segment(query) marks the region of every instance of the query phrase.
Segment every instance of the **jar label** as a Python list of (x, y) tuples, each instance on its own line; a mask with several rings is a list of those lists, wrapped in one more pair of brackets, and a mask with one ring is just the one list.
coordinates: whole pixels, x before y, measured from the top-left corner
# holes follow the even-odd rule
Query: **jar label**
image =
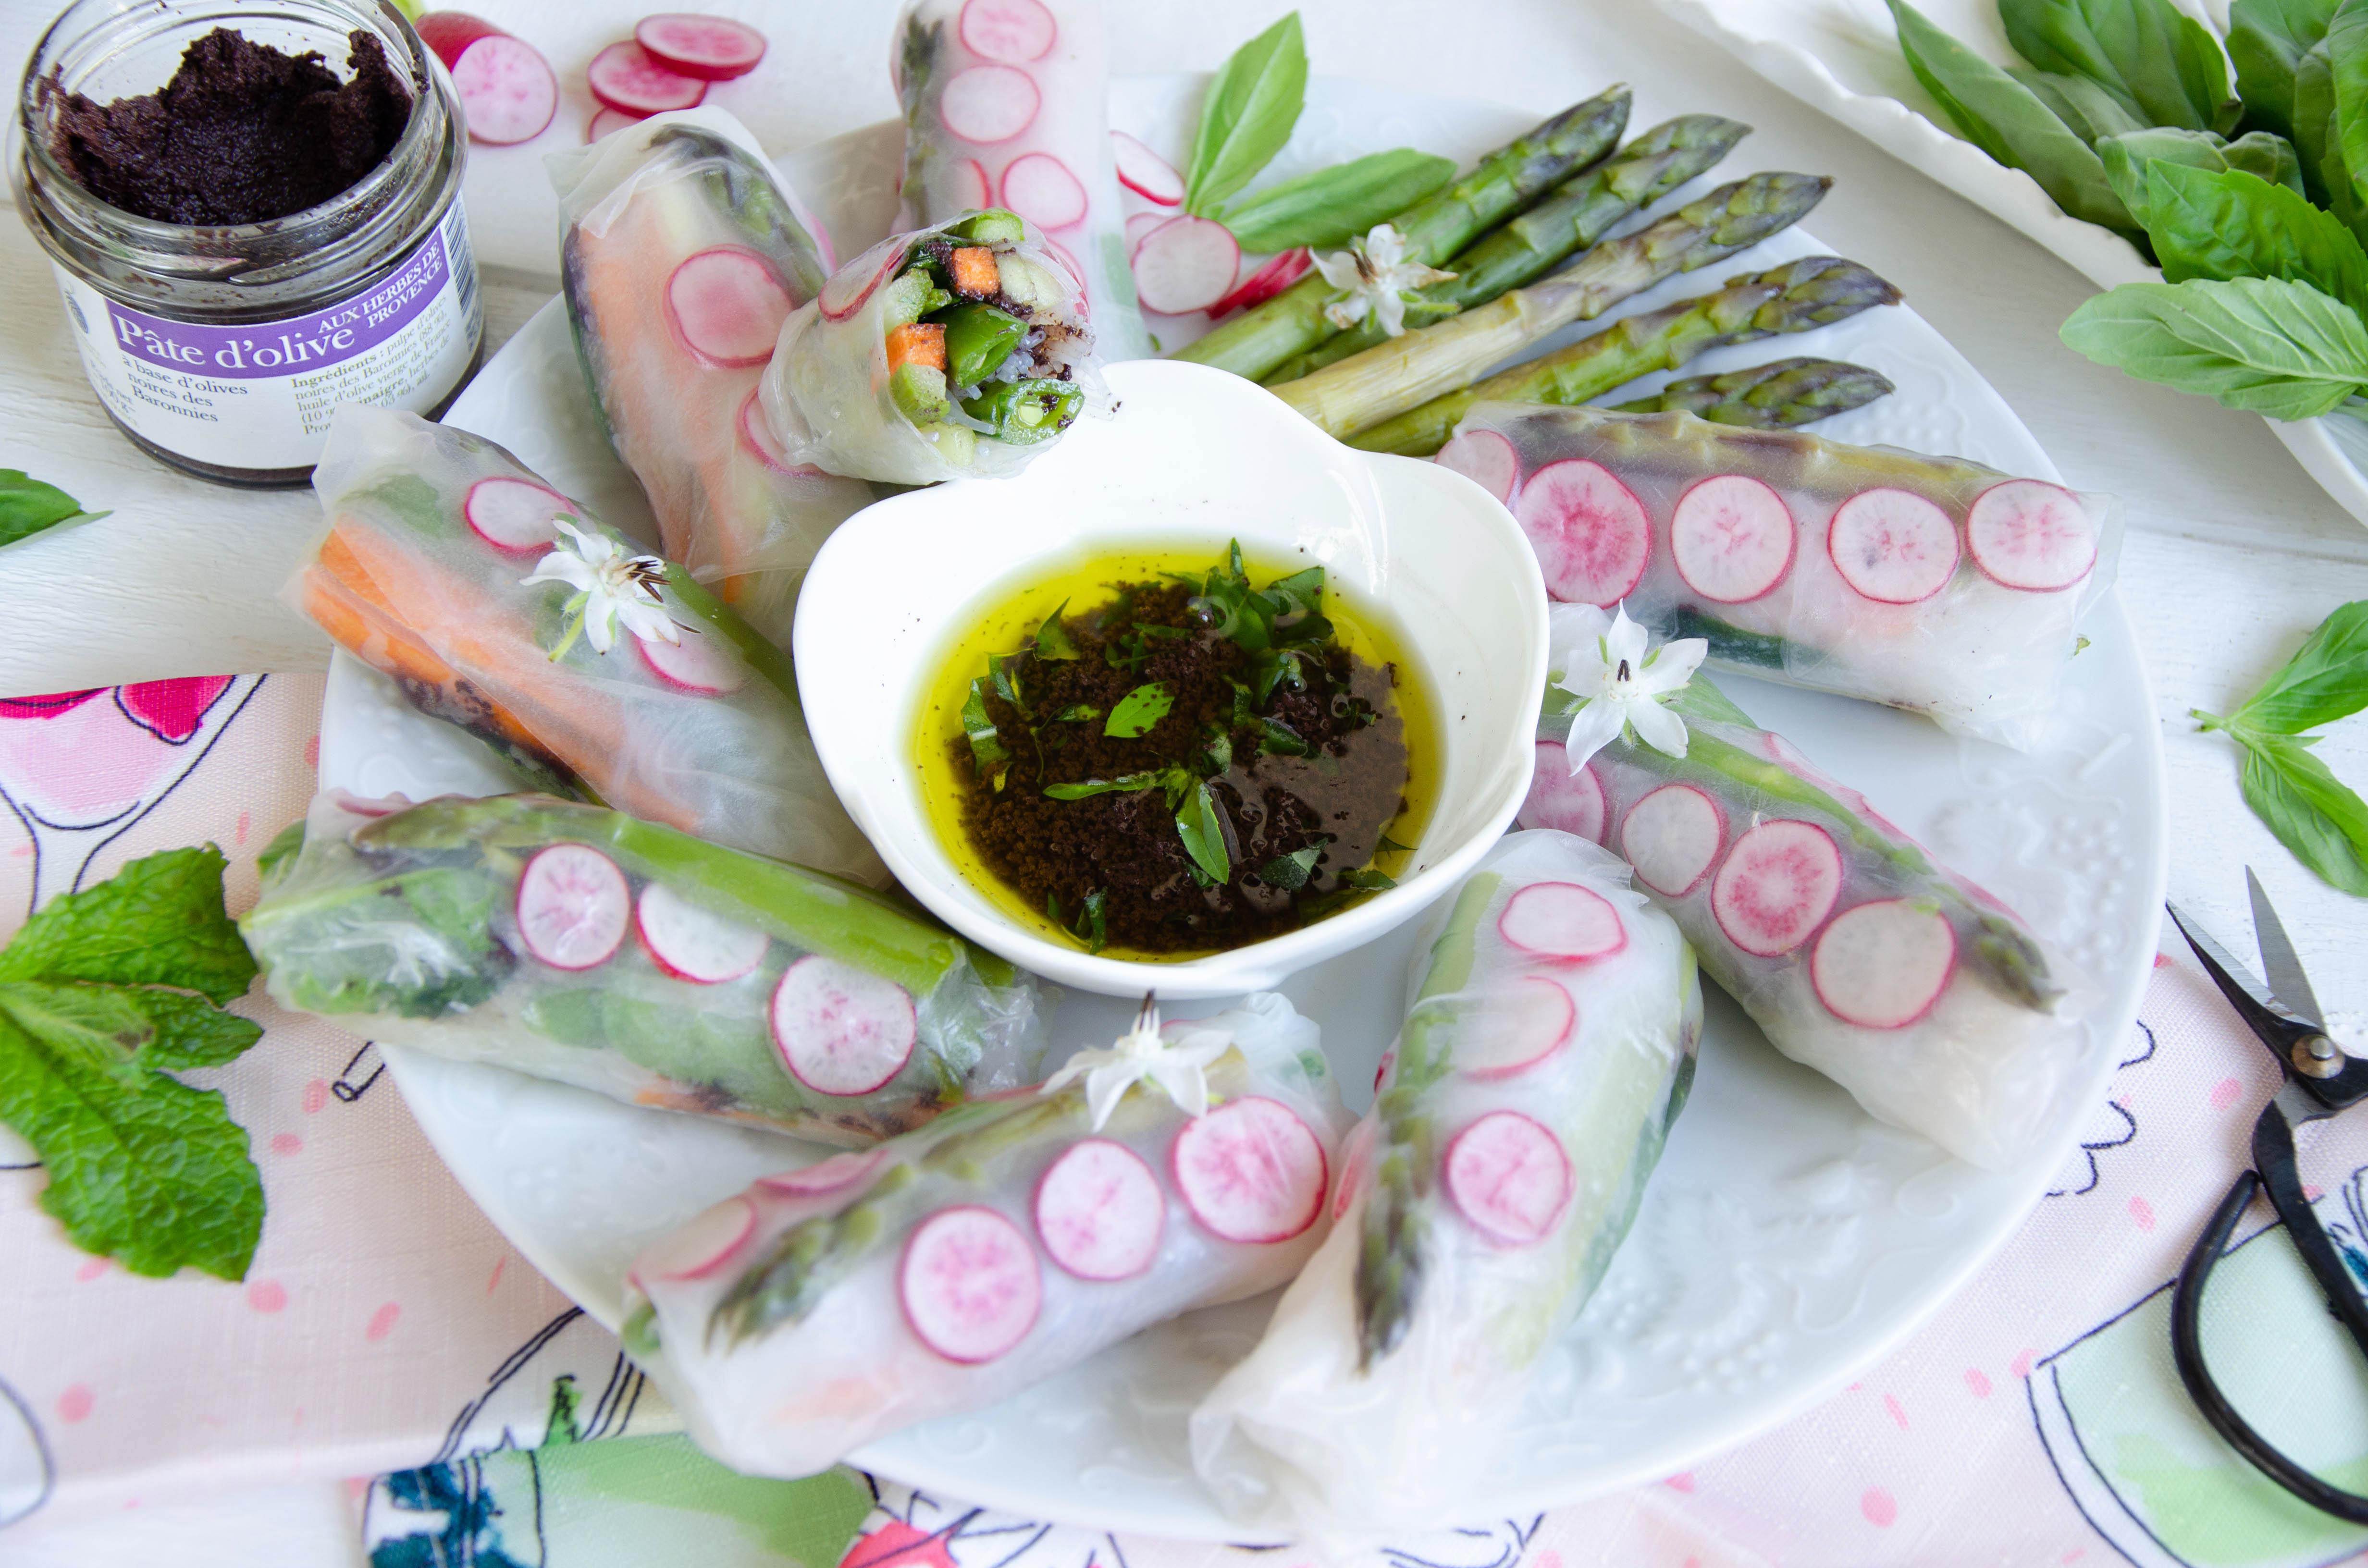
[(444, 219), (388, 277), (336, 305), (282, 320), (219, 327), (159, 317), (117, 303), (53, 263), (90, 383), (119, 421), (155, 445), (196, 461), (240, 470), (307, 468), (318, 460), (336, 404), (352, 401), (421, 413), (437, 405), (454, 390), (473, 358), (483, 324), (476, 274), (462, 205), (456, 200)]

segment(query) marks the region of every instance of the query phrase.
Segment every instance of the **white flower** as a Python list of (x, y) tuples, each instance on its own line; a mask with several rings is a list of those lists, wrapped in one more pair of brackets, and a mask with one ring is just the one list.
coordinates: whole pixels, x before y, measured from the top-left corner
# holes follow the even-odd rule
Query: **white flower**
[(1156, 1083), (1178, 1107), (1194, 1118), (1205, 1114), (1210, 1104), (1204, 1069), (1234, 1046), (1231, 1034), (1217, 1029), (1189, 1030), (1171, 1042), (1163, 1036), (1155, 997), (1147, 994), (1133, 1028), (1109, 1049), (1083, 1049), (1041, 1086), (1040, 1094), (1054, 1094), (1080, 1077), (1084, 1079), (1093, 1131), (1099, 1131), (1129, 1088), (1145, 1077)]
[(567, 631), (550, 657), (555, 662), (583, 631), (597, 652), (605, 654), (612, 646), (619, 623), (638, 638), (679, 644), (679, 629), (663, 606), (659, 589), (665, 580), (665, 562), (655, 556), (628, 554), (606, 533), (580, 531), (568, 517), (553, 519), (564, 536), (521, 582), (524, 586), (559, 581), (579, 590), (564, 607), (571, 619)]
[(1378, 224), (1362, 240), (1352, 240), (1349, 249), (1315, 258), (1315, 266), (1328, 284), (1346, 292), (1347, 297), (1326, 307), (1325, 315), (1333, 325), (1346, 330), (1372, 312), (1388, 336), (1395, 338), (1406, 332), (1404, 321), (1406, 296), (1416, 289), (1456, 276), (1406, 258), (1404, 241), (1391, 224)]
[(1627, 618), (1622, 605), (1615, 617), (1606, 618), (1600, 608), (1585, 607), (1593, 616), (1593, 636), (1565, 653), (1559, 687), (1586, 699), (1576, 711), (1565, 744), (1574, 775), (1598, 751), (1633, 726), (1641, 740), (1671, 756), (1684, 757), (1689, 738), (1683, 720), (1662, 705), (1662, 699), (1683, 688), (1707, 654), (1706, 640), (1691, 639), (1667, 643), (1648, 653), (1646, 631)]

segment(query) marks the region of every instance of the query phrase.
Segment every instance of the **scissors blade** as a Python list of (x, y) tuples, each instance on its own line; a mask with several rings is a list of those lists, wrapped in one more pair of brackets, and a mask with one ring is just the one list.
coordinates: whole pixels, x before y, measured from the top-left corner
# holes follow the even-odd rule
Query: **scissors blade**
[(2255, 873), (2248, 867), (2248, 882), (2256, 933), (2270, 994), (2289, 1014), (2323, 1030), (2325, 1020), (2294, 949)]
[(2294, 1026), (2281, 1015), (2263, 984), (2241, 960), (2237, 960), (2173, 903), (2166, 908), (2213, 979), (2248, 1027), (2283, 1064)]

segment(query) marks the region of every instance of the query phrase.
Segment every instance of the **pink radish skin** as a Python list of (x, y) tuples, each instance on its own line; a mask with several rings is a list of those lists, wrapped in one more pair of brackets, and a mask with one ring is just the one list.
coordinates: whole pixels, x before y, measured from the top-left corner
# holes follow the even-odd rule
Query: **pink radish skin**
[(603, 106), (598, 108), (587, 123), (585, 138), (586, 144), (596, 142), (617, 131), (636, 123), (647, 117), (632, 115)]
[(1937, 594), (1955, 574), (1960, 556), (1956, 528), (1945, 511), (1928, 499), (1896, 488), (1884, 487), (1862, 492), (1847, 499), (1835, 510), (1827, 533), (1827, 553), (1843, 580), (1860, 596), (1877, 603), (1904, 604), (1918, 603)]
[(1792, 566), (1798, 530), (1793, 515), (1778, 492), (1762, 482), (1746, 475), (1729, 474), (1711, 477), (1691, 486), (1679, 501), (1670, 521), (1671, 558), (1678, 574), (1698, 596), (1719, 604), (1745, 603), (1766, 596), (1782, 581)]
[(1394, 1048), (1385, 1050), (1377, 1064), (1374, 1081), (1374, 1090), (1377, 1095), (1387, 1080), (1395, 1062), (1395, 1052)]
[(1055, 17), (1037, 0), (968, 0), (960, 13), (958, 31), (964, 47), (984, 59), (1015, 65), (1039, 60), (1052, 49), (1059, 35)]
[(455, 67), (469, 47), (483, 39), (510, 37), (493, 23), (472, 15), (450, 10), (437, 10), (423, 14), (414, 25), (418, 37), (450, 71)]
[(1046, 153), (1030, 153), (1016, 159), (1004, 170), (1002, 205), (1045, 231), (1060, 230), (1084, 220), (1089, 206), (1085, 187), (1059, 159)]
[(463, 514), (473, 532), (501, 550), (520, 553), (539, 551), (557, 540), (554, 518), (578, 517), (578, 507), (556, 492), (527, 481), (497, 477), (479, 481), (469, 491), (463, 502)]
[(1725, 812), (1708, 794), (1688, 784), (1669, 784), (1652, 790), (1629, 809), (1622, 826), (1622, 853), (1647, 888), (1668, 898), (1682, 897), (1693, 891), (1716, 863), (1725, 838)]
[(1184, 180), (1175, 168), (1141, 141), (1122, 131), (1111, 131), (1116, 173), (1121, 184), (1144, 199), (1162, 207), (1180, 206), (1185, 193)]
[(478, 17), (457, 12), (433, 12), (419, 17), (416, 31), (450, 73), (471, 139), (490, 145), (508, 145), (532, 139), (549, 126), (560, 100), (557, 80), (544, 58), (529, 45)]
[(1603, 842), (1608, 808), (1600, 779), (1590, 762), (1575, 774), (1569, 769), (1567, 748), (1560, 742), (1541, 742), (1536, 744), (1532, 783), (1520, 815), (1520, 825), (1525, 828), (1545, 828), (1567, 832), (1599, 844)]
[(976, 159), (961, 159), (954, 165), (949, 176), (951, 204), (961, 210), (977, 210), (988, 207), (993, 199), (991, 181), (984, 165)]
[(712, 15), (663, 14), (643, 17), (634, 28), (634, 40), (654, 61), (678, 74), (709, 81), (731, 80), (748, 74), (762, 59), (767, 50), (767, 39), (754, 29), (729, 18)]
[(596, 101), (622, 112), (641, 116), (696, 107), (706, 97), (708, 82), (672, 71), (655, 60), (637, 43), (628, 40), (609, 46), (595, 56), (586, 70), (586, 85)]
[(1515, 977), (1502, 992), (1486, 1001), (1458, 1042), (1454, 1056), (1456, 1068), (1473, 1079), (1491, 1081), (1515, 1076), (1554, 1055), (1568, 1042), (1577, 1021), (1577, 1007), (1567, 989), (1554, 980), (1538, 974)]
[(1168, 221), (1148, 233), (1134, 249), (1133, 261), (1138, 297), (1143, 307), (1158, 313), (1173, 315), (1208, 310), (1233, 290), (1239, 267), (1240, 249), (1229, 230), (1213, 221), (1181, 215)]
[(1532, 957), (1557, 960), (1589, 960), (1615, 955), (1625, 948), (1628, 938), (1619, 912), (1599, 893), (1575, 882), (1537, 882), (1522, 888), (1508, 898), (1497, 924), (1499, 936), (1515, 950)]
[(1335, 1185), (1330, 1216), (1336, 1223), (1345, 1215), (1362, 1183), (1378, 1131), (1379, 1122), (1371, 1118), (1360, 1120), (1351, 1131), (1342, 1150), (1342, 1169)]
[(810, 465), (790, 464), (776, 442), (762, 411), (759, 392), (752, 391), (742, 403), (738, 418), (738, 427), (742, 444), (767, 467), (776, 472), (791, 477), (821, 477), (821, 471)]
[(1710, 907), (1723, 933), (1743, 952), (1773, 958), (1794, 949), (1822, 924), (1839, 898), (1843, 874), (1842, 858), (1829, 834), (1816, 824), (1788, 818), (1760, 823), (1738, 837), (1713, 881)]
[(700, 361), (718, 368), (737, 369), (766, 363), (772, 355), (782, 324), (795, 304), (768, 262), (752, 250), (725, 245), (695, 253), (677, 267), (665, 290), (667, 316), (680, 340)]
[(1320, 1216), (1327, 1183), (1327, 1163), (1321, 1142), (1298, 1115), (1281, 1103), (1263, 1096), (1245, 1096), (1231, 1101), (1187, 1123), (1176, 1135), (1170, 1150), (1171, 1175), (1190, 1212), (1202, 1227), (1221, 1239), (1261, 1244), (1288, 1241), (1307, 1230)]
[(1475, 482), (1501, 503), (1510, 506), (1518, 475), (1518, 459), (1510, 441), (1499, 433), (1487, 430), (1470, 430), (1452, 437), (1434, 457), (1434, 461)]
[(770, 938), (763, 932), (723, 918), (685, 900), (658, 882), (646, 884), (636, 904), (636, 929), (644, 947), (658, 968), (677, 979), (702, 984), (724, 983), (740, 979), (757, 969), (768, 947)]
[(1277, 295), (1305, 274), (1312, 264), (1312, 254), (1304, 246), (1274, 256), (1208, 310), (1212, 317), (1220, 317), (1237, 311), (1254, 308)]
[(1171, 220), (1172, 214), (1156, 212), (1134, 214), (1127, 219), (1124, 228), (1124, 242), (1128, 250), (1131, 263), (1134, 252), (1148, 234)]
[(1821, 1003), (1839, 1018), (1865, 1028), (1888, 1029), (1907, 1027), (1927, 1016), (1946, 988), (1956, 960), (1956, 937), (1948, 921), (1930, 906), (1907, 900), (1887, 900), (1858, 905), (1835, 917), (1817, 938), (1811, 954), (1810, 977)]
[(939, 99), (939, 116), (948, 131), (980, 146), (999, 143), (1019, 136), (1033, 122), (1041, 107), (1040, 90), (1029, 74), (1008, 64), (985, 64), (965, 68), (948, 80)]
[(776, 989), (769, 1010), (774, 1040), (789, 1071), (800, 1083), (820, 1094), (848, 1097), (876, 1091), (893, 1080), (909, 1059), (918, 1036), (912, 995), (894, 983), (814, 953), (791, 963)]
[(757, 1228), (757, 1216), (756, 1207), (744, 1197), (734, 1197), (702, 1212), (668, 1238), (662, 1256), (652, 1266), (663, 1280), (681, 1281), (701, 1278), (716, 1274), (742, 1250)]
[(907, 1324), (926, 1346), (949, 1361), (973, 1365), (993, 1361), (1017, 1346), (1035, 1324), (1042, 1303), (1042, 1273), (1026, 1236), (999, 1212), (980, 1206), (959, 1206), (939, 1210), (916, 1227), (908, 1240), (899, 1267), (899, 1294)]
[(905, 258), (905, 250), (898, 244), (883, 244), (852, 261), (827, 278), (816, 301), (819, 312), (826, 319), (836, 322), (847, 319), (861, 309), (873, 291), (899, 267)]
[(1623, 598), (1642, 581), (1650, 561), (1653, 531), (1648, 513), (1632, 491), (1606, 469), (1591, 460), (1576, 459), (1552, 463), (1531, 474), (1522, 487), (1513, 513), (1535, 549), (1550, 593), (1565, 602), (1610, 606)]
[(1568, 1157), (1551, 1131), (1534, 1119), (1514, 1111), (1497, 1111), (1477, 1119), (1449, 1142), (1442, 1165), (1442, 1183), (1458, 1211), (1488, 1239), (1511, 1247), (1534, 1244), (1551, 1233), (1567, 1208), (1574, 1182)]
[(626, 876), (608, 857), (586, 846), (564, 842), (539, 851), (524, 867), (516, 896), (515, 914), (524, 945), (532, 956), (550, 967), (574, 972), (594, 968), (610, 959), (621, 945), (632, 918), (632, 901)]
[(842, 1191), (867, 1177), (891, 1157), (883, 1149), (840, 1153), (807, 1167), (759, 1178), (757, 1185), (768, 1191), (795, 1199)]
[(1113, 1281), (1133, 1278), (1148, 1270), (1160, 1250), (1166, 1210), (1165, 1198), (1156, 1174), (1132, 1149), (1108, 1139), (1089, 1138), (1072, 1146), (1044, 1172), (1034, 1193), (1032, 1214), (1039, 1239), (1051, 1260), (1069, 1274), (1087, 1280)]
[(1968, 514), (1966, 540), (1975, 563), (1988, 577), (2006, 587), (2032, 592), (2056, 592), (2074, 586), (2088, 578), (2098, 559), (2095, 532), (2078, 499), (2063, 487), (2037, 480), (2017, 479), (1997, 483), (1975, 499)]

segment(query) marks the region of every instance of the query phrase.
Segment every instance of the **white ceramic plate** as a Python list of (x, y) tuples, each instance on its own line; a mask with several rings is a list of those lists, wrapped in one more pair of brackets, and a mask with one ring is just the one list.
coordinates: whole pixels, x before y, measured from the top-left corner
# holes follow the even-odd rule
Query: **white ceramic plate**
[[(1952, 738), (1900, 713), (1736, 678), (1721, 682), (1743, 706), (2023, 913), (2091, 978), (2072, 1004), (2088, 1034), (2089, 1064), (2044, 1155), (2016, 1170), (1985, 1174), (1869, 1119), (1838, 1088), (1777, 1055), (1730, 1005), (1713, 1001), (1699, 1078), (1628, 1242), (1579, 1324), (1541, 1367), (1510, 1460), (1473, 1514), (1520, 1514), (1668, 1474), (1801, 1411), (1891, 1351), (1996, 1251), (2044, 1189), (2127, 1038), (2153, 953), (2167, 867), (2162, 767), (2151, 702), (2130, 626), (2110, 595), (2089, 619), (2051, 744), (2028, 756)], [(612, 1325), (625, 1262), (663, 1231), (768, 1170), (815, 1157), (811, 1146), (620, 1104), (504, 1073), (391, 1050), (387, 1056), (418, 1120), (467, 1190), (539, 1268)], [(1144, 1533), (1223, 1540), (1233, 1534), (1185, 1462), (1184, 1415), (1258, 1330), (1269, 1307), (1257, 1301), (1151, 1330), (996, 1408), (910, 1429), (854, 1457), (883, 1473), (992, 1506)], [(1892, 308), (1783, 342), (1720, 351), (1699, 367), (1724, 369), (1797, 352), (1855, 358), (1892, 377), (1898, 393), (1821, 426), (1839, 438), (1955, 453), (2021, 473), (2056, 474), (2032, 437), (1960, 356), (1908, 310)], [(620, 524), (647, 516), (593, 425), (564, 316), (554, 302), (493, 360), (448, 417), (495, 439)], [(484, 791), (505, 787), (489, 752), (404, 707), (386, 683), (340, 655), (322, 722), (322, 781), (367, 792)], [(1525, 122), (1507, 110), (1319, 83), (1282, 173), (1379, 146), (1409, 143), (1467, 157), (1516, 133)], [(1343, 1083), (1362, 1086), (1393, 1036), (1415, 924), (1281, 987), (1317, 1021)], [(897, 131), (882, 126), (842, 137), (784, 164), (848, 252), (883, 232)], [(1121, 84), (1119, 124), (1163, 149), (1181, 144), (1193, 84), (1163, 78)], [(1129, 1005), (1073, 994), (1054, 1017), (1055, 1053), (1114, 1037)], [(1742, 261), (1665, 284), (1634, 308), (1706, 290)], [(1816, 251), (1795, 233), (1768, 242), (1748, 260), (1761, 267)]]
[[(2003, 165), (1953, 132), (1946, 115), (1917, 82), (1903, 57), (1884, 0), (1657, 0), (1672, 17), (1723, 45), (1759, 74), (2019, 230), (2104, 289), (2133, 281), (2160, 281), (2161, 275), (2121, 235), (2064, 214), (2027, 174)], [(2273, 433), (2328, 494), (2363, 525), (2368, 525), (2368, 428), (2348, 417), (2325, 417), (2301, 421), (2265, 420)], [(1918, 0), (1918, 7), (1943, 29), (2000, 64), (2014, 62), (1993, 0)], [(2225, 35), (2227, 0), (2183, 0), (2182, 8), (2208, 18)]]

